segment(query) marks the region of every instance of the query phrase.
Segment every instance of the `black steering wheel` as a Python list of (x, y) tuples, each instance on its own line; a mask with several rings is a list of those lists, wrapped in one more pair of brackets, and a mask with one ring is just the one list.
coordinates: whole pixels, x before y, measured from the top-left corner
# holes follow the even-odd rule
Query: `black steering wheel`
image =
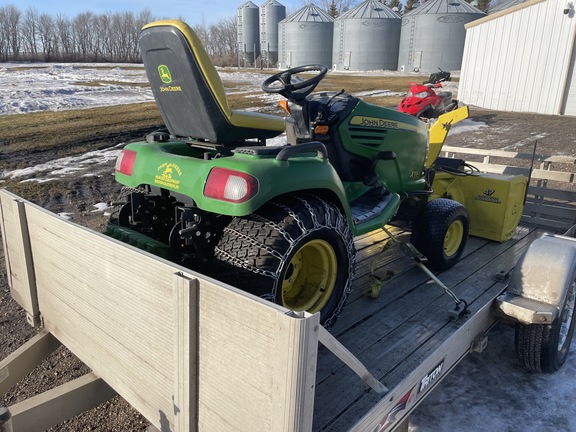
[[(268, 93), (278, 93), (290, 100), (295, 101), (299, 101), (305, 98), (311, 93), (328, 72), (328, 68), (324, 65), (318, 64), (312, 64), (297, 67), (286, 70), (273, 75), (266, 79), (262, 84), (262, 90)], [(302, 80), (297, 77), (292, 76), (304, 72), (317, 71), (317, 74), (307, 80)]]

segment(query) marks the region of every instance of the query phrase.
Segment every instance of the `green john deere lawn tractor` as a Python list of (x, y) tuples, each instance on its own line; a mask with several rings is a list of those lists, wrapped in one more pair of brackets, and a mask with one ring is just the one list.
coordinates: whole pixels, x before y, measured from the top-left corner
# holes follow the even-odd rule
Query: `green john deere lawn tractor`
[[(263, 81), (262, 90), (286, 97), (287, 118), (229, 109), (221, 80), (194, 32), (181, 21), (158, 21), (143, 27), (140, 42), (146, 72), (168, 132), (151, 133), (146, 141), (128, 144), (116, 163), (116, 180), (125, 186), (124, 205), (111, 217), (109, 234), (296, 311), (321, 312), (321, 322), (330, 326), (340, 313), (348, 295), (355, 270), (355, 237), (398, 221), (412, 228), (412, 242), (426, 258), (433, 269), (447, 269), (459, 260), (469, 233), (469, 213), (461, 203), (442, 197), (430, 200), (434, 172), (428, 151), (430, 139), (439, 151), (451, 124), (469, 115), (466, 107), (442, 116), (432, 128), (415, 117), (365, 102), (345, 92), (312, 92), (328, 71), (324, 65), (308, 65), (280, 72)], [(287, 145), (266, 147), (266, 140), (286, 132)], [(300, 72), (312, 78), (299, 79)]]

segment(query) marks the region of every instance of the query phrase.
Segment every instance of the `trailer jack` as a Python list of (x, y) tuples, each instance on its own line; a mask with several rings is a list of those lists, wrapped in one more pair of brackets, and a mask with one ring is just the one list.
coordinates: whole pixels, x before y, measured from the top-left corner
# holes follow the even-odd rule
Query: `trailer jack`
[(407, 256), (414, 261), (417, 266), (432, 279), (435, 283), (441, 287), (444, 291), (455, 303), (455, 308), (448, 310), (448, 319), (451, 321), (456, 321), (470, 314), (467, 301), (461, 299), (436, 276), (427, 268), (425, 264), (427, 260), (411, 243), (405, 243), (400, 241), (384, 226), (382, 228), (394, 243), (399, 245), (400, 250)]

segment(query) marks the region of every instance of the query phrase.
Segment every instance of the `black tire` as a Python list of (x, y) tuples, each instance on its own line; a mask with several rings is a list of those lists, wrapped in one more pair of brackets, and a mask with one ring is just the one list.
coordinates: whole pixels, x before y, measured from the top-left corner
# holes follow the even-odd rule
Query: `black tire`
[(470, 219), (467, 209), (461, 204), (454, 200), (439, 198), (428, 202), (423, 210), (414, 222), (411, 237), (411, 243), (428, 259), (427, 266), (435, 270), (446, 270), (455, 265), (460, 259), (466, 244), (469, 232)]
[(292, 310), (314, 312), (320, 311), (322, 324), (327, 327), (331, 326), (339, 316), (350, 290), (355, 268), (355, 250), (352, 233), (345, 218), (337, 207), (313, 195), (300, 196), (286, 196), (268, 203), (249, 216), (234, 218), (224, 230), (222, 237), (215, 250), (214, 277)]
[(576, 282), (573, 278), (570, 286), (559, 316), (549, 325), (531, 324), (533, 325), (517, 324), (515, 334), (515, 342), (517, 355), (524, 366), (531, 371), (542, 373), (551, 373), (557, 371), (566, 361), (573, 336), (576, 322), (574, 315), (576, 291)]

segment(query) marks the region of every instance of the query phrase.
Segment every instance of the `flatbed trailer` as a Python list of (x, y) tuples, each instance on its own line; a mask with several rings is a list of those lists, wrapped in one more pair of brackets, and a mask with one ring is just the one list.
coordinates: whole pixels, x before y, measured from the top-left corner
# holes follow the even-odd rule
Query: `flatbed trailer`
[[(378, 230), (357, 239), (358, 258), (355, 285), (342, 315), (329, 332), (320, 327), (318, 314), (295, 313), (65, 220), (2, 189), (0, 199), (2, 235), (11, 294), (26, 312), (29, 324), (38, 327), (39, 334), (0, 363), (0, 393), (5, 393), (61, 343), (93, 370), (91, 374), (9, 407), (14, 432), (44, 430), (119, 393), (159, 431), (223, 430), (324, 431), (383, 431), (406, 427), (410, 413), (470, 351), (483, 351), (489, 330), (504, 317), (502, 303), (513, 308), (519, 317), (531, 308), (517, 306), (507, 291), (513, 271), (529, 247), (545, 233), (544, 229), (522, 224), (512, 239), (502, 243), (470, 237), (462, 261), (438, 276), (466, 304), (469, 313), (453, 321), (454, 301), (391, 242), (388, 233)], [(554, 317), (553, 306), (527, 318), (532, 321)], [(405, 237), (403, 230), (393, 230), (399, 241)], [(561, 238), (568, 246), (572, 250), (571, 239)]]

